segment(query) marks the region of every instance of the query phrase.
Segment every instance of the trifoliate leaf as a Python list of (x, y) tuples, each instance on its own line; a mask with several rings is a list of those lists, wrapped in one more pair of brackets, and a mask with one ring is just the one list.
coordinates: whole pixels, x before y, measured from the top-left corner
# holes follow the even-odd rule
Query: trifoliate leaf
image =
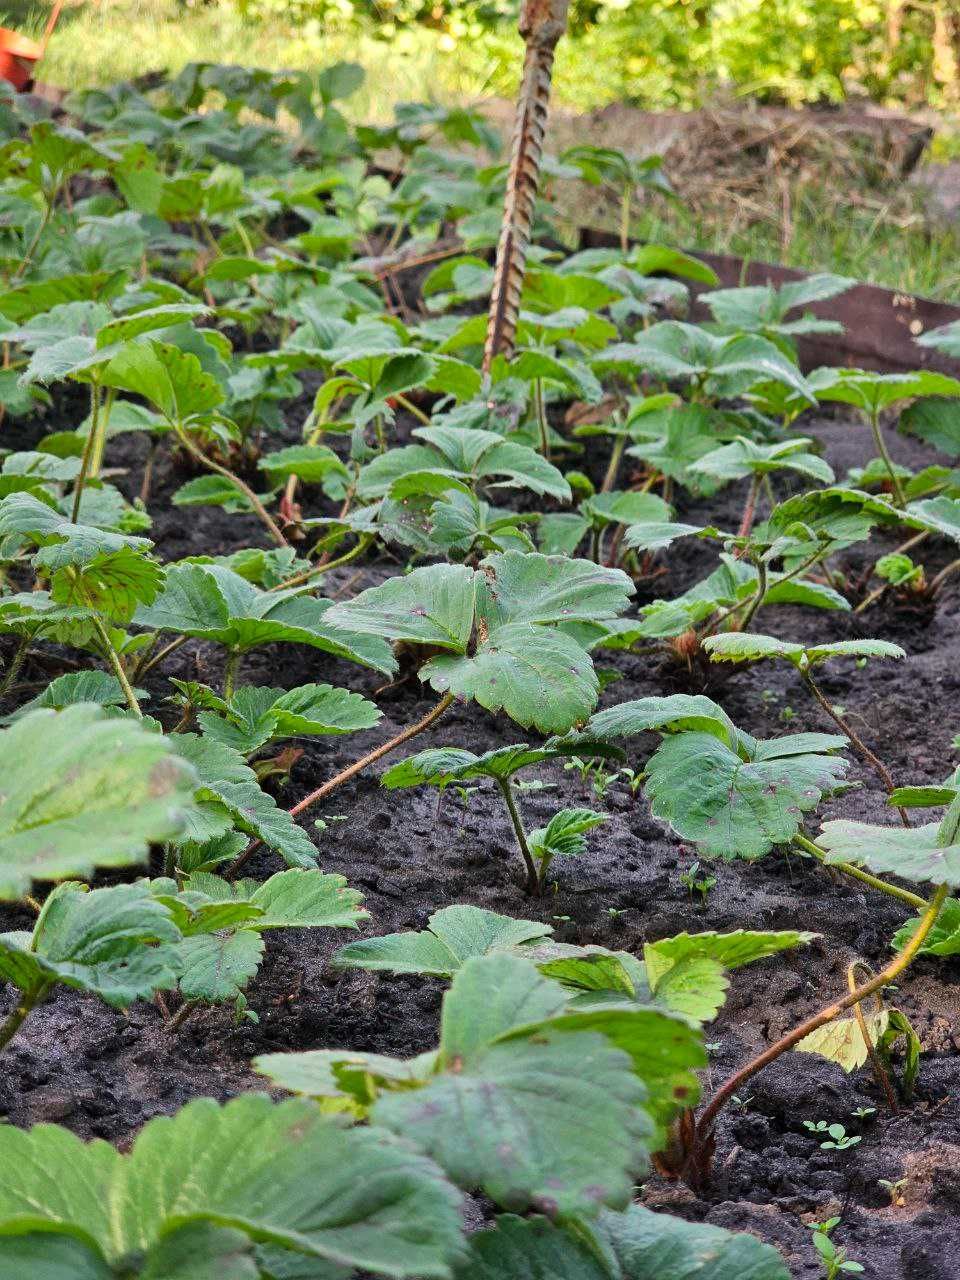
[(388, 673), (396, 666), (388, 645), (337, 623), (331, 615), (332, 603), (299, 594), (294, 590), (262, 591), (236, 573), (220, 565), (181, 564), (168, 570), (164, 589), (152, 605), (139, 609), (134, 621), (143, 626), (216, 641), (242, 651), (264, 644), (276, 642), (301, 643)]
[(350, 472), (334, 451), (327, 446), (317, 445), (294, 445), (268, 454), (259, 460), (258, 466), (268, 474), (271, 484), (276, 484), (292, 475), (297, 475), (304, 484), (323, 483), (331, 474), (349, 480)]
[(334, 605), (328, 612), (327, 622), (346, 631), (452, 649), (459, 653), (465, 652), (473, 628), (476, 587), (476, 574), (465, 566), (435, 565), (416, 569), (406, 576), (394, 576), (381, 585), (362, 592), (349, 602)]
[[(11, 722), (38, 708), (50, 708), (58, 711), (78, 703), (92, 703), (102, 707), (126, 707), (126, 697), (116, 677), (105, 672), (93, 669), (67, 673), (55, 678), (41, 693), (5, 718), (3, 722)], [(150, 696), (146, 691), (138, 689), (136, 693), (139, 701), (146, 701)]]
[(178, 754), (193, 765), (198, 776), (197, 800), (206, 805), (212, 803), (215, 814), (220, 813), (226, 818), (225, 824), (208, 831), (201, 827), (192, 827), (185, 835), (192, 840), (208, 840), (226, 834), (231, 825), (260, 840), (268, 847), (278, 852), (291, 867), (313, 868), (317, 863), (317, 851), (307, 835), (286, 810), (279, 808), (274, 798), (260, 788), (255, 774), (238, 752), (213, 740), (190, 734), (175, 734), (170, 739)]
[(883, 640), (871, 639), (840, 641), (822, 645), (807, 646), (764, 635), (739, 632), (728, 632), (706, 638), (701, 645), (715, 662), (746, 662), (764, 659), (784, 659), (803, 671), (833, 657), (873, 658), (903, 658), (907, 655), (900, 646)]
[(548, 862), (555, 856), (577, 856), (586, 850), (585, 834), (607, 820), (607, 815), (585, 808), (571, 808), (561, 810), (553, 815), (546, 827), (533, 830), (528, 834), (528, 844), (532, 855), (539, 860)]
[[(614, 1048), (601, 1033), (553, 1029), (543, 1017), (563, 1006), (563, 990), (544, 978), (527, 962), (510, 956), (492, 955), (468, 961), (456, 976), (444, 1002), (439, 1071), (419, 1090), (382, 1094), (371, 1111), (376, 1122), (402, 1134), (439, 1161), (454, 1182), (465, 1188), (481, 1187), (503, 1208), (547, 1207), (553, 1212), (594, 1214), (602, 1204), (625, 1205), (629, 1199), (633, 1172), (641, 1166), (652, 1126), (642, 1106), (646, 1091), (631, 1069), (630, 1057)], [(526, 1022), (533, 1025), (508, 1043), (497, 1038)], [(587, 1110), (592, 1120), (587, 1130), (577, 1121)]]
[[(927, 935), (918, 954), (938, 955), (944, 957), (960, 954), (960, 900), (947, 897), (933, 926)], [(899, 929), (892, 939), (892, 946), (899, 951), (910, 941), (920, 924), (920, 917), (909, 921)]]
[(235, 999), (257, 973), (264, 950), (264, 942), (258, 932), (241, 928), (233, 932), (203, 933), (184, 938), (180, 946), (180, 989), (185, 999), (198, 999), (208, 1003), (217, 1003)]
[(379, 708), (358, 694), (325, 684), (312, 684), (288, 690), (258, 686), (240, 686), (229, 700), (202, 701), (197, 704), (207, 708), (196, 717), (204, 734), (226, 744), (247, 755), (270, 741), (291, 737), (343, 734), (373, 727), (380, 718)]
[(195, 778), (192, 770), (172, 753), (170, 741), (141, 727), (136, 721), (109, 718), (100, 707), (82, 703), (59, 712), (43, 709), (34, 711), (3, 732), (1, 739), (6, 765), (0, 797), (0, 898), (16, 898), (28, 891), (31, 879), (52, 879), (89, 874), (98, 866), (125, 866), (144, 861), (150, 843), (176, 838), (191, 811)]
[(334, 967), (359, 968), (450, 977), (459, 970), (467, 959), (500, 950), (508, 950), (552, 933), (552, 926), (526, 920), (518, 920), (469, 905), (446, 907), (432, 914), (427, 929), (420, 932), (407, 932), (360, 940), (340, 948), (333, 959)]
[(472, 699), (492, 712), (503, 711), (524, 728), (533, 726), (545, 733), (563, 733), (590, 714), (599, 696), (599, 683), (588, 653), (562, 632), (521, 623), (497, 627), (471, 657), (444, 655), (432, 659), (421, 668), (420, 677), (439, 692)]
[(542, 1217), (498, 1216), (495, 1227), (470, 1235), (468, 1255), (455, 1271), (456, 1280), (585, 1280), (789, 1280), (789, 1273), (778, 1250), (747, 1233), (733, 1233), (721, 1228), (654, 1212), (635, 1204), (622, 1213), (603, 1211), (590, 1227), (599, 1249), (572, 1226), (557, 1225)]
[(724, 1002), (728, 985), (726, 972), (757, 960), (810, 941), (818, 935), (798, 931), (758, 932), (738, 930), (727, 934), (711, 933), (693, 934), (683, 933), (661, 941), (644, 945), (644, 961), (651, 990), (658, 1001), (701, 1022), (712, 1020)]
[(732, 480), (769, 474), (781, 470), (793, 471), (826, 484), (831, 484), (835, 477), (832, 469), (826, 461), (804, 447), (813, 443), (809, 438), (799, 437), (786, 442), (764, 445), (744, 437), (737, 437), (734, 441), (704, 455), (691, 464), (693, 471), (721, 480)]
[(361, 908), (362, 896), (355, 890), (348, 888), (344, 876), (314, 870), (292, 869), (275, 874), (252, 890), (249, 901), (264, 913), (254, 921), (251, 927), (261, 930), (280, 928), (313, 928), (328, 927), (353, 928), (369, 914)]
[[(866, 1064), (869, 1054), (858, 1020), (854, 1017), (834, 1019), (802, 1039), (794, 1046), (797, 1052), (816, 1054), (834, 1062), (849, 1074)], [(874, 1044), (887, 1028), (890, 1016), (889, 1011), (883, 1010), (878, 1013), (865, 1013), (865, 1020), (871, 1040)]]
[(591, 717), (585, 732), (601, 739), (633, 736), (650, 731), (678, 733), (693, 730), (712, 734), (723, 742), (734, 743), (737, 738), (737, 728), (720, 706), (703, 695), (676, 694), (663, 697), (651, 697), (625, 702), (595, 714)]
[(96, 995), (117, 1008), (176, 984), (178, 931), (168, 908), (153, 898), (146, 884), (124, 885), (87, 892), (84, 886), (71, 882), (58, 886), (48, 897), (32, 934), (0, 934), (0, 975), (29, 993), (56, 981)]
[(805, 741), (790, 747), (789, 739), (781, 740), (785, 755), (763, 760), (757, 753), (746, 759), (711, 733), (689, 732), (667, 738), (648, 762), (645, 790), (655, 816), (666, 819), (681, 838), (694, 842), (707, 856), (754, 859), (765, 855), (774, 845), (790, 841), (800, 827), (803, 813), (817, 807), (823, 795), (838, 784), (847, 764), (841, 757), (807, 753)]
[(960, 541), (960, 500), (943, 496), (908, 504), (907, 515), (920, 526), (943, 535), (955, 541)]
[(852, 863), (880, 874), (890, 873), (912, 882), (931, 882), (960, 888), (960, 843), (939, 844), (940, 824), (933, 823), (911, 828), (882, 826), (847, 820), (834, 820), (823, 824), (818, 842), (827, 852), (827, 864)]
[[(185, 1222), (227, 1223), (251, 1239), (316, 1259), (326, 1278), (361, 1269), (389, 1277), (445, 1280), (461, 1239), (458, 1200), (433, 1164), (380, 1130), (345, 1127), (321, 1115), (314, 1104), (292, 1099), (277, 1105), (262, 1095), (247, 1094), (221, 1107), (208, 1098), (191, 1103), (175, 1116), (150, 1120), (126, 1155), (101, 1141), (85, 1144), (65, 1129), (46, 1124), (25, 1132), (6, 1125), (0, 1133), (0, 1225), (6, 1240), (25, 1230), (54, 1250), (61, 1237), (85, 1246), (87, 1272), (69, 1272), (71, 1279), (98, 1280), (128, 1266), (130, 1257), (144, 1258), (140, 1273), (147, 1280), (171, 1277), (158, 1263), (171, 1231)], [(218, 1280), (224, 1274), (216, 1257), (212, 1266), (183, 1273), (182, 1280)]]
[(215, 377), (204, 371), (196, 354), (169, 344), (148, 340), (126, 345), (110, 360), (102, 374), (102, 384), (140, 395), (172, 422), (181, 424), (195, 416), (206, 413), (217, 407), (224, 400), (224, 391)]

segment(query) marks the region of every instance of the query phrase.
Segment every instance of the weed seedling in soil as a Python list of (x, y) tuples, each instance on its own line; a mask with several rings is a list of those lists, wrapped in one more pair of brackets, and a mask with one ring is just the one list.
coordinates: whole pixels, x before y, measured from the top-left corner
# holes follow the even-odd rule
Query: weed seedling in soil
[(701, 907), (706, 907), (709, 893), (717, 884), (717, 877), (702, 870), (699, 860), (695, 860), (687, 869), (681, 872), (679, 877), (680, 881), (688, 890), (692, 897), (695, 893), (700, 895)]
[(859, 1144), (863, 1139), (858, 1135), (848, 1135), (844, 1126), (837, 1122), (829, 1122), (821, 1120), (816, 1122), (810, 1121), (803, 1122), (805, 1128), (818, 1135), (827, 1134), (829, 1137), (819, 1143), (821, 1150), (834, 1150), (843, 1151)]
[(846, 1249), (835, 1244), (831, 1237), (833, 1231), (840, 1222), (840, 1217), (832, 1217), (822, 1222), (808, 1224), (813, 1233), (812, 1242), (823, 1267), (825, 1280), (836, 1280), (837, 1275), (846, 1274), (861, 1273), (865, 1270), (861, 1264), (848, 1259)]
[[(516, 792), (521, 785), (514, 778), (524, 768), (565, 757), (584, 747), (584, 741), (579, 734), (568, 740), (552, 738), (540, 749), (523, 744), (496, 749), (479, 756), (460, 748), (441, 748), (422, 752), (399, 762), (382, 776), (382, 784), (389, 789), (428, 785), (443, 789), (451, 785), (466, 793), (477, 789), (462, 787), (464, 781), (486, 778), (494, 782), (503, 800), (526, 871), (525, 889), (530, 894), (542, 891), (546, 874), (554, 857), (581, 854), (586, 848), (585, 834), (605, 821), (605, 815), (583, 808), (562, 809), (553, 815), (545, 827), (530, 831), (526, 829), (517, 802)], [(618, 749), (587, 742), (606, 754), (619, 754)]]

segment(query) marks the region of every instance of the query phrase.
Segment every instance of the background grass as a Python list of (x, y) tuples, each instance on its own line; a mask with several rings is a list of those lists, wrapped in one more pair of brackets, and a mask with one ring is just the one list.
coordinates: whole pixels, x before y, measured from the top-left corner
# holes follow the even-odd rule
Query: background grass
[[(522, 49), (518, 35), (509, 29), (458, 44), (443, 33), (416, 26), (387, 42), (361, 30), (329, 30), (310, 20), (297, 27), (278, 19), (256, 23), (245, 21), (233, 7), (212, 3), (188, 7), (175, 0), (92, 0), (66, 8), (41, 67), (40, 78), (67, 89), (105, 84), (161, 69), (174, 72), (195, 60), (311, 70), (341, 59), (359, 62), (368, 71), (365, 85), (345, 106), (354, 119), (388, 120), (396, 102), (414, 100), (477, 104), (490, 95), (513, 96), (517, 87)], [(809, 185), (792, 193), (789, 228), (768, 221), (734, 227), (726, 217), (700, 216), (662, 202), (637, 212), (633, 233), (642, 238), (816, 270), (831, 270), (937, 299), (960, 301), (960, 228), (930, 225), (899, 191), (887, 207), (854, 191), (848, 204)], [(561, 42), (555, 72), (555, 102), (564, 109), (588, 111), (610, 101), (611, 61), (619, 50), (604, 47), (602, 29), (587, 37)], [(4, 24), (29, 33), (41, 30), (48, 11), (31, 3), (8, 6)], [(945, 160), (960, 154), (957, 129), (945, 123), (934, 149)]]

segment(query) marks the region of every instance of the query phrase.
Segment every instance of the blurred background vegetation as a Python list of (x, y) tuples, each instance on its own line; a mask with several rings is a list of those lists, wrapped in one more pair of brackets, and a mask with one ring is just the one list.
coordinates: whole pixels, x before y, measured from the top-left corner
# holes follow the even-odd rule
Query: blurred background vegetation
[[(831, 269), (937, 298), (960, 297), (960, 0), (572, 0), (569, 35), (559, 45), (555, 74), (555, 150), (578, 140), (613, 146), (638, 156), (661, 151), (680, 200), (644, 199), (635, 209), (634, 235), (814, 269)], [(516, 28), (518, 0), (69, 0), (41, 69), (41, 79), (66, 88), (103, 84), (200, 61), (314, 70), (341, 59), (359, 63), (367, 73), (364, 84), (344, 107), (353, 118), (385, 122), (399, 101), (484, 104), (506, 135), (523, 52)], [(903, 154), (903, 139), (845, 128), (852, 115), (882, 119), (891, 112), (924, 130), (923, 167), (955, 170), (956, 213), (935, 217)], [(36, 0), (14, 0), (2, 22), (29, 33), (41, 29), (48, 10)], [(601, 198), (573, 212), (583, 221), (604, 224), (607, 212)], [(687, 112), (697, 114), (696, 128), (686, 127)]]
[[(948, 106), (960, 97), (960, 4), (955, 0), (572, 0), (569, 38), (560, 46), (556, 74), (557, 101), (582, 112), (619, 100), (654, 109), (700, 107), (721, 92), (777, 103), (837, 103), (853, 95), (884, 104)], [(52, 45), (45, 75), (96, 84), (161, 65), (173, 67), (197, 58), (297, 65), (352, 55), (370, 69), (371, 108), (386, 109), (393, 95), (430, 92), (437, 98), (514, 93), (518, 77), (515, 28), (518, 0), (89, 0), (72, 6)], [(7, 10), (7, 23), (21, 28), (42, 25), (44, 11), (19, 4)]]

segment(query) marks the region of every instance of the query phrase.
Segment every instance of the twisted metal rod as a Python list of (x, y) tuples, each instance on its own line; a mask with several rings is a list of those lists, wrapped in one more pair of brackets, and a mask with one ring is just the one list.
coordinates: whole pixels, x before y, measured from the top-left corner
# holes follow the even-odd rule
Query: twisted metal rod
[(490, 305), (482, 371), (488, 376), (494, 358), (500, 353), (509, 358), (513, 353), (520, 307), (520, 300), (538, 190), (551, 86), (551, 77), (556, 45), (566, 28), (569, 0), (524, 0), (518, 29), (526, 42), (525, 61), (514, 126), (511, 158)]

